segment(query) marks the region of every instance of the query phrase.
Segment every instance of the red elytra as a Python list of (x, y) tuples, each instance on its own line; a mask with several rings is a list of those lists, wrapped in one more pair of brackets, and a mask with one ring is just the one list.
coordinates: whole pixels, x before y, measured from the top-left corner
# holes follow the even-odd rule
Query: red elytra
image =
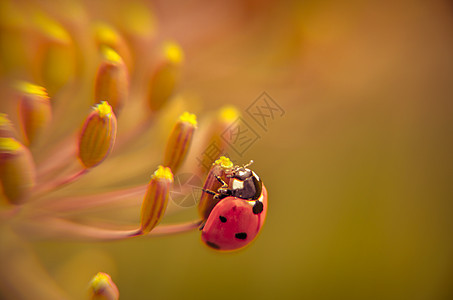
[[(264, 185), (259, 200), (247, 200), (230, 196), (223, 199), (214, 207), (205, 223), (201, 236), (203, 242), (208, 246), (214, 249), (227, 251), (240, 249), (246, 246), (256, 238), (264, 223), (267, 212), (267, 191)], [(263, 206), (262, 212), (255, 214), (253, 208), (257, 201), (261, 202)]]

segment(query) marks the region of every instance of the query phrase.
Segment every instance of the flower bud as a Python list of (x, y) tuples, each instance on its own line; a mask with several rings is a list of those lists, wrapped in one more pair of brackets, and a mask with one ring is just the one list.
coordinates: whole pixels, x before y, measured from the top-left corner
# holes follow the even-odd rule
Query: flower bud
[(230, 159), (224, 156), (222, 156), (213, 163), (211, 168), (208, 173), (204, 184), (203, 189), (198, 207), (198, 211), (200, 216), (202, 220), (206, 220), (214, 207), (221, 200), (214, 199), (212, 195), (204, 191), (209, 190), (215, 192), (223, 185), (216, 179), (216, 175), (221, 178), (226, 182), (229, 181), (225, 174), (234, 167), (234, 166)]
[(37, 52), (41, 56), (38, 60), (38, 78), (42, 79), (51, 96), (55, 94), (59, 89), (75, 76), (76, 70), (76, 52), (74, 42), (67, 30), (60, 24), (42, 13), (38, 13), (34, 15), (36, 26), (43, 36), (44, 40)]
[(171, 184), (173, 183), (173, 175), (170, 168), (159, 166), (152, 176), (148, 186), (148, 188), (141, 207), (141, 231), (144, 233), (148, 233), (160, 222), (164, 215), (167, 206)]
[(15, 138), (16, 136), (14, 128), (12, 124), (7, 115), (8, 114), (0, 113), (0, 138)]
[(98, 272), (93, 278), (90, 283), (89, 289), (90, 299), (93, 300), (115, 300), (119, 299), (119, 291), (117, 287), (108, 274), (102, 272)]
[(14, 204), (19, 204), (28, 198), (30, 190), (34, 185), (35, 181), (35, 171), (33, 159), (29, 150), (13, 138), (6, 138), (0, 137), (0, 181), (3, 188), (3, 192), (9, 201)]
[(18, 82), (17, 87), (20, 93), (19, 108), (19, 114), (20, 122), (25, 138), (27, 144), (30, 145), (41, 135), (50, 122), (52, 117), (52, 111), (48, 95), (46, 89), (43, 87), (26, 82)]
[(177, 171), (184, 161), (186, 157), (191, 144), (194, 132), (197, 126), (196, 116), (185, 111), (180, 117), (173, 129), (169, 137), (166, 148), (165, 152), (164, 161), (164, 166), (169, 167), (173, 172), (177, 172)]
[(117, 126), (117, 121), (110, 105), (107, 102), (103, 101), (101, 103), (96, 105), (92, 111), (85, 120), (79, 138), (78, 156), (83, 165), (87, 168), (91, 168), (102, 162), (110, 152), (115, 142)]
[(29, 41), (31, 34), (29, 23), (25, 12), (21, 4), (14, 0), (0, 1), (0, 26), (1, 30), (0, 39), (0, 73), (2, 78), (13, 78), (20, 74), (25, 74), (29, 75), (28, 70), (29, 72), (31, 57), (25, 46), (25, 41)]
[(118, 114), (127, 99), (128, 93), (128, 81), (129, 81), (127, 69), (121, 57), (111, 48), (104, 46), (102, 49), (103, 60), (99, 66), (95, 83), (95, 102), (98, 103), (102, 101), (108, 101), (116, 115)]
[(96, 22), (93, 27), (94, 31), (94, 39), (96, 43), (99, 50), (101, 50), (105, 47), (111, 48), (118, 53), (125, 62), (125, 63), (130, 69), (131, 65), (131, 56), (130, 51), (124, 39), (116, 29), (106, 23), (100, 22)]
[(176, 86), (180, 79), (181, 67), (183, 60), (183, 53), (180, 47), (174, 43), (166, 43), (163, 47), (163, 60), (152, 75), (149, 86), (149, 93), (148, 97), (149, 105), (152, 111), (156, 111), (162, 108), (163, 106), (173, 94)]
[(240, 114), (238, 110), (233, 106), (226, 106), (221, 108), (217, 114), (216, 118), (212, 122), (211, 127), (206, 135), (204, 149), (208, 149), (212, 148), (216, 150), (214, 154), (210, 153), (203, 153), (202, 159), (202, 163), (200, 166), (200, 172), (204, 174), (208, 169), (210, 165), (214, 163), (215, 159), (221, 155), (225, 155), (228, 150), (229, 146), (228, 140), (223, 136), (227, 130), (230, 130), (234, 122), (239, 118)]

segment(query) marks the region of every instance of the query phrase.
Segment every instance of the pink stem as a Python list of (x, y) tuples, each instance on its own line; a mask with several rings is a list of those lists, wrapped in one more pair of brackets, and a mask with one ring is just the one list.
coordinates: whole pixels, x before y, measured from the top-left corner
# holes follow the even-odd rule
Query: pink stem
[(22, 207), (23, 206), (12, 206), (14, 207), (9, 207), (5, 209), (0, 211), (0, 221), (8, 220), (16, 215), (21, 211)]
[(154, 228), (151, 232), (146, 235), (148, 237), (162, 236), (176, 234), (191, 231), (199, 228), (202, 222), (201, 220), (194, 220), (196, 221), (185, 222), (187, 223), (174, 224), (160, 225)]
[[(112, 230), (94, 227), (76, 223), (60, 218), (41, 218), (32, 220), (28, 222), (15, 223), (16, 228), (32, 238), (49, 239), (59, 239), (75, 241), (104, 241), (121, 240), (143, 235), (141, 228), (129, 230)], [(200, 219), (186, 223), (166, 225), (161, 225), (157, 227), (145, 236), (159, 236), (168, 235), (186, 232), (193, 230), (199, 227), (201, 223)]]
[(30, 202), (30, 205), (35, 205), (42, 209), (57, 212), (71, 212), (78, 211), (110, 204), (129, 198), (141, 195), (146, 191), (147, 185), (145, 184), (111, 192), (101, 193), (92, 195), (57, 198), (48, 198), (37, 201)]
[(154, 119), (152, 118), (153, 114), (149, 114), (145, 119), (138, 123), (135, 127), (128, 131), (123, 133), (119, 136), (115, 145), (114, 150), (116, 152), (122, 150), (123, 147), (129, 144), (130, 141), (133, 140), (139, 136), (144, 134), (150, 127)]
[(58, 180), (53, 181), (46, 184), (38, 185), (34, 191), (34, 198), (38, 198), (57, 189), (62, 188), (62, 187), (75, 181), (80, 178), (87, 173), (88, 173), (89, 169), (85, 168), (84, 168), (66, 178)]
[(76, 135), (72, 134), (62, 142), (50, 152), (51, 154), (46, 157), (43, 161), (39, 162), (37, 168), (37, 173), (38, 177), (46, 176), (53, 171), (57, 169), (62, 167), (68, 160), (71, 156), (75, 156), (76, 152), (76, 145), (73, 141), (76, 139)]

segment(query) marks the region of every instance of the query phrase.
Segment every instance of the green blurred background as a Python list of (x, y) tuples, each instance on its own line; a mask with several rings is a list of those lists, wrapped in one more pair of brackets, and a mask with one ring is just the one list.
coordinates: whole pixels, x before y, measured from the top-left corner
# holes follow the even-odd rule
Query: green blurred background
[[(269, 192), (269, 209), (266, 223), (258, 239), (246, 249), (233, 253), (217, 253), (202, 245), (199, 232), (159, 238), (143, 238), (107, 243), (39, 242), (33, 244), (41, 261), (60, 286), (76, 299), (83, 298), (88, 280), (99, 271), (108, 272), (119, 287), (121, 299), (447, 299), (453, 299), (453, 206), (452, 202), (453, 140), (453, 4), (448, 0), (413, 1), (224, 1), (157, 1), (150, 4), (163, 34), (181, 42), (186, 54), (183, 89), (199, 97), (205, 111), (216, 109), (225, 104), (234, 104), (242, 111), (244, 119), (260, 134), (260, 139), (242, 155), (232, 155), (237, 164), (255, 160), (253, 168), (263, 180)], [(265, 132), (247, 115), (246, 110), (264, 90), (286, 111), (284, 115), (271, 121)], [(191, 208), (167, 216), (165, 222), (185, 221), (196, 217), (196, 208)], [(109, 6), (108, 2), (101, 1), (96, 4), (83, 3), (95, 12)]]

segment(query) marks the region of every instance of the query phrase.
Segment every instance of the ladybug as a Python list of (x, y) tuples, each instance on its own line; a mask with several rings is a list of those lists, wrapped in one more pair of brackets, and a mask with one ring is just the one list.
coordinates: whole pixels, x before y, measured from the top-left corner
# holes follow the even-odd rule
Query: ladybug
[(214, 199), (220, 199), (209, 215), (205, 223), (201, 228), (202, 232), (201, 238), (206, 245), (217, 250), (236, 250), (244, 247), (255, 239), (263, 225), (267, 211), (267, 191), (263, 183), (255, 172), (247, 168), (252, 162), (242, 167), (235, 167), (226, 174), (230, 180), (228, 184), (216, 175), (217, 180), (223, 184), (216, 192), (208, 190), (203, 191), (212, 195)]

